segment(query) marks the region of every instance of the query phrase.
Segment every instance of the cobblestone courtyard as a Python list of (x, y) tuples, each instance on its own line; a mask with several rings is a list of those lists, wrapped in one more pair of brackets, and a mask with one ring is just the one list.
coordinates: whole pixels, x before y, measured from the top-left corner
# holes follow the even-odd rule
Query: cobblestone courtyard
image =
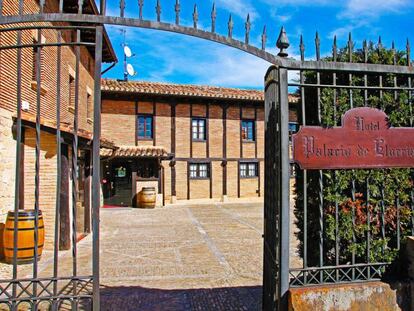
[(259, 310), (261, 306), (262, 262), (262, 239), (263, 209), (261, 204), (177, 206), (162, 209), (148, 210), (102, 210), (101, 237), (101, 264), (102, 310)]
[[(261, 310), (262, 289), (263, 223), (263, 203), (243, 203), (178, 205), (150, 210), (125, 208), (101, 209), (101, 248), (100, 252), (101, 310), (105, 311), (152, 310)], [(78, 275), (84, 276), (92, 274), (92, 234), (78, 243)], [(39, 266), (39, 277), (47, 277), (53, 276), (53, 260), (52, 251), (45, 251)], [(60, 252), (59, 261), (59, 276), (70, 276), (72, 271), (72, 258), (71, 251)], [(300, 267), (302, 263), (294, 252), (297, 242), (293, 233), (296, 227), (291, 224), (291, 265)], [(19, 266), (19, 277), (31, 277), (32, 265)], [(4, 277), (11, 277), (11, 265), (0, 264), (0, 271)]]

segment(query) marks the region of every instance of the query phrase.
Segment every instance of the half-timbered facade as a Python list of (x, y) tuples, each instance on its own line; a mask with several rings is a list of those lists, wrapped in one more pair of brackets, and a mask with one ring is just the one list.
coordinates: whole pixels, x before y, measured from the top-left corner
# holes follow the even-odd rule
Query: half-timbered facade
[[(112, 80), (102, 80), (102, 132), (105, 137), (110, 137), (117, 147), (116, 150), (102, 150), (103, 170), (103, 184), (105, 205), (129, 205), (135, 203), (134, 196), (145, 186), (155, 186), (159, 193), (158, 204), (174, 203), (178, 200), (211, 199), (216, 200), (225, 200), (233, 198), (255, 198), (262, 197), (264, 192), (264, 97), (263, 91), (234, 89), (218, 87), (139, 82), (127, 82)], [(291, 95), (291, 125), (293, 131), (296, 126), (295, 97)]]

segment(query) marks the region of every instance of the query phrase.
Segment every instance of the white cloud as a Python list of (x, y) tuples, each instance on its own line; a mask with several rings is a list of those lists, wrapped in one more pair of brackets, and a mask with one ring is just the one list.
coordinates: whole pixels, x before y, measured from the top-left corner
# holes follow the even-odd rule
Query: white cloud
[[(163, 82), (182, 82), (230, 87), (263, 88), (264, 82), (264, 76), (270, 64), (254, 56), (232, 48), (199, 39), (156, 31), (129, 28), (127, 36), (130, 47), (138, 55), (130, 61), (140, 74), (135, 79)], [(113, 36), (119, 35), (115, 27), (109, 27), (109, 33)]]
[(381, 15), (393, 14), (402, 12), (402, 9), (412, 6), (412, 2), (408, 0), (374, 0), (376, 1), (368, 0), (347, 0), (344, 11), (339, 15), (346, 18), (355, 19), (359, 19), (362, 17), (366, 17), (377, 18)]
[(216, 6), (219, 10), (219, 8), (225, 9), (231, 13), (236, 15), (244, 19), (246, 18), (249, 13), (252, 19), (254, 19), (259, 18), (259, 14), (255, 8), (249, 0), (217, 0), (216, 2)]

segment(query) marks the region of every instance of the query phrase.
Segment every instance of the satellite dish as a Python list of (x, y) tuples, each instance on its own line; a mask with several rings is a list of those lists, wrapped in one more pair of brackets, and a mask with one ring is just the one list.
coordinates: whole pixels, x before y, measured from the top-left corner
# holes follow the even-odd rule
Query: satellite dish
[(127, 67), (127, 72), (130, 76), (134, 76), (136, 73), (134, 67), (130, 64), (128, 64)]
[(132, 52), (130, 48), (128, 46), (124, 46), (124, 52), (126, 57), (129, 58), (132, 56)]

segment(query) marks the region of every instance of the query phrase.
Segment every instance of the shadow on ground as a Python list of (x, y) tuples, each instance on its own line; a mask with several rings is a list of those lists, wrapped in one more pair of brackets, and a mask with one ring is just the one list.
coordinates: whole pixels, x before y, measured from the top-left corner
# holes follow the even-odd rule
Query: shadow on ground
[(214, 311), (251, 310), (261, 310), (262, 286), (254, 286), (252, 287), (237, 287), (202, 289), (190, 289), (170, 290), (136, 287), (103, 287), (101, 290), (101, 311), (113, 311), (118, 310), (127, 311), (138, 310), (153, 311), (157, 310), (168, 311), (184, 311), (201, 310), (206, 311), (210, 310)]

